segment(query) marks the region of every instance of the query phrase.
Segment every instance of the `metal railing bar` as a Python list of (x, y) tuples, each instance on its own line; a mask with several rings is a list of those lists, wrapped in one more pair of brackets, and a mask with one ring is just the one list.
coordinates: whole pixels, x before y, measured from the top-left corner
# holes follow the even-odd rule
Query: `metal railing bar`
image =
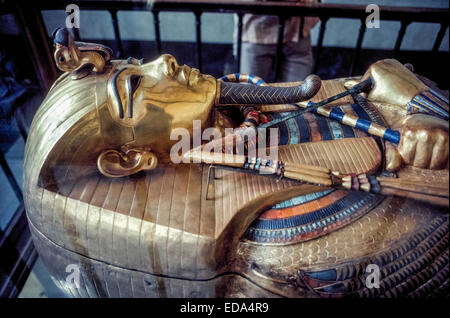
[(277, 17), (279, 22), (278, 26), (277, 41), (277, 47), (275, 59), (274, 64), (274, 72), (273, 81), (276, 81), (279, 77), (281, 73), (281, 62), (283, 54), (284, 36), (285, 24), (287, 17), (282, 15)]
[(15, 178), (7, 162), (4, 154), (3, 151), (0, 151), (0, 166), (1, 166), (10, 185), (18, 200), (21, 202), (23, 201), (23, 195), (22, 190)]
[(241, 66), (240, 61), (241, 63), (242, 44), (242, 39), (243, 19), (243, 13), (238, 13), (238, 20), (237, 29), (238, 27), (237, 34), (237, 48), (236, 67), (236, 72), (239, 73), (240, 73)]
[(76, 28), (72, 28), (72, 30), (75, 42), (76, 41), (80, 41), (80, 37), (79, 30)]
[(300, 19), (299, 37), (299, 38), (303, 38), (304, 37), (303, 34), (305, 19), (305, 17), (303, 16), (301, 16)]
[(162, 53), (161, 39), (160, 32), (159, 10), (152, 9), (153, 18), (154, 26), (155, 39), (157, 47), (157, 51), (159, 55), (160, 54)]
[[(71, 32), (73, 37), (75, 41), (80, 41), (80, 36), (78, 28), (76, 28), (72, 27), (71, 29), (70, 27), (70, 32)], [(66, 10), (66, 15), (69, 16), (73, 13), (70, 12), (67, 12)]]
[[(75, 41), (80, 41), (80, 36), (78, 28), (70, 28), (70, 30)], [(68, 16), (70, 15), (68, 14), (67, 14)]]
[(28, 226), (23, 201), (16, 210), (14, 216), (8, 224), (4, 232), (0, 231), (0, 249), (1, 255), (8, 258), (9, 262), (8, 266), (0, 269), (0, 297), (17, 297), (21, 290), (30, 272), (37, 257), (37, 253), (34, 247), (31, 235)]
[(197, 61), (198, 69), (202, 71), (202, 51), (201, 32), (201, 19), (202, 11), (198, 10), (199, 11), (194, 11), (195, 18), (196, 32), (196, 39), (197, 57)]
[(21, 32), (25, 40), (25, 44), (32, 57), (32, 60), (37, 80), (42, 89), (47, 90), (50, 88), (57, 76), (56, 66), (53, 62), (53, 43), (49, 41), (41, 11), (33, 7), (28, 7), (24, 8), (22, 2), (16, 2), (14, 9), (18, 19)]
[(118, 10), (114, 9), (110, 9), (109, 11), (111, 15), (111, 19), (113, 26), (116, 44), (117, 46), (116, 58), (120, 58), (122, 57), (124, 53), (122, 43), (119, 27), (117, 13)]
[(362, 44), (366, 30), (366, 25), (365, 20), (361, 20), (361, 22), (358, 37), (354, 55), (352, 61), (349, 73), (349, 77), (353, 75), (360, 55)]
[(315, 58), (314, 71), (312, 72), (317, 73), (319, 66), (320, 57), (323, 46), (323, 41), (327, 23), (329, 18), (327, 17), (320, 17), (321, 24), (320, 27), (318, 42), (317, 44)]
[(406, 20), (402, 20), (401, 22), (401, 26), (399, 30), (396, 42), (394, 48), (394, 56), (398, 56), (398, 52), (400, 51), (401, 44), (402, 42), (408, 26), (411, 22), (412, 21)]
[(3, 231), (0, 230), (0, 251), (4, 246), (5, 244), (11, 241), (17, 241), (17, 237), (20, 237), (20, 232), (17, 231), (17, 228), (21, 229), (23, 228), (22, 224), (24, 219), (26, 219), (25, 212), (24, 204), (25, 203), (21, 202), (13, 214), (12, 218), (8, 223)]
[[(247, 13), (283, 16), (287, 18), (294, 16), (302, 16), (302, 25), (306, 16), (320, 17), (321, 24), (318, 44), (316, 48), (314, 72), (318, 71), (320, 60), (320, 56), (323, 49), (323, 41), (327, 21), (331, 18), (341, 18), (366, 19), (365, 5), (353, 5), (289, 2), (243, 2), (236, 0), (220, 0), (216, 1), (202, 0), (156, 0), (149, 8), (147, 0), (79, 0), (77, 4), (81, 9), (94, 10), (117, 10), (112, 12), (119, 10), (151, 10), (154, 16), (155, 36), (158, 53), (162, 54), (162, 49), (160, 32), (159, 11), (174, 11), (201, 12), (237, 13), (242, 15)], [(422, 22), (441, 23), (441, 28), (434, 43), (433, 51), (437, 51), (444, 36), (446, 28), (442, 25), (448, 26), (447, 18), (449, 9), (399, 7), (385, 6), (380, 6), (381, 20), (401, 21), (401, 26), (394, 49), (394, 56), (398, 54), (407, 26), (412, 22)], [(28, 5), (27, 9), (39, 10), (60, 8), (60, 4), (56, 4), (49, 0), (42, 0)], [(197, 57), (199, 68), (202, 64), (201, 23), (199, 17), (197, 21)], [(119, 30), (117, 16), (113, 21), (119, 54), (124, 54)], [(354, 59), (349, 71), (354, 72), (361, 51), (357, 43)], [(360, 37), (357, 42), (362, 42), (365, 30), (360, 28)], [(40, 68), (38, 75), (45, 78), (48, 74), (44, 74)], [(236, 62), (238, 70), (240, 70), (240, 57)], [(45, 65), (45, 61), (40, 61), (38, 65)], [(50, 85), (51, 81), (43, 81), (46, 85)], [(242, 50), (237, 50), (239, 56)], [(27, 21), (23, 25), (28, 26)], [(35, 55), (35, 49), (31, 49)], [(241, 42), (237, 45), (241, 47)]]
[[(278, 2), (261, 2), (257, 1), (251, 2), (243, 2), (236, 0), (221, 0), (217, 1), (203, 0), (156, 0), (153, 4), (152, 9), (163, 11), (192, 11), (199, 10), (206, 12), (237, 13), (237, 12), (257, 14), (295, 16), (324, 16), (340, 18), (354, 18), (359, 19), (366, 18), (365, 5), (353, 5), (322, 3)], [(379, 6), (381, 14), (379, 19), (398, 21), (404, 19), (406, 14), (410, 20), (417, 22), (431, 22), (444, 23), (448, 18), (448, 9), (429, 8), (419, 7)], [(139, 9), (148, 10), (147, 0), (80, 0), (76, 3), (82, 9), (92, 9), (105, 10), (105, 8), (121, 10), (134, 10)], [(55, 5), (54, 1), (50, 0), (42, 0), (34, 4), (41, 9), (53, 9), (60, 6), (59, 4)]]
[(448, 24), (441, 23), (439, 32), (438, 33), (432, 49), (432, 52), (436, 52), (438, 51), (445, 34), (448, 27)]

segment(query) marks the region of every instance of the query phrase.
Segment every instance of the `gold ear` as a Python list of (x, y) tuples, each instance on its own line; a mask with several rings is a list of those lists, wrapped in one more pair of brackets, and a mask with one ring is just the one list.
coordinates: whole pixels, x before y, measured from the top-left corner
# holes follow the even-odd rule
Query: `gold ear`
[[(68, 48), (65, 47), (58, 44), (56, 44), (55, 47), (54, 58), (56, 65), (61, 71), (66, 72), (71, 72), (72, 70), (70, 66), (70, 61), (67, 61), (66, 57), (64, 53), (68, 53)], [(69, 56), (69, 54), (66, 55)]]
[(414, 72), (414, 67), (411, 63), (408, 63), (404, 64), (404, 66), (405, 67), (412, 72)]
[(158, 161), (156, 155), (146, 149), (135, 148), (137, 149), (130, 148), (125, 151), (120, 151), (113, 149), (104, 150), (98, 157), (97, 162), (97, 167), (102, 174), (108, 177), (121, 177), (131, 175), (143, 170), (153, 170), (157, 165)]

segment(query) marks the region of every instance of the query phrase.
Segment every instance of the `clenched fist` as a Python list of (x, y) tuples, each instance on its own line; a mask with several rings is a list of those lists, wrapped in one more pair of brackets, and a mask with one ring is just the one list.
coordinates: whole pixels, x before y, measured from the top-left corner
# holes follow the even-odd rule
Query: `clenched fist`
[(386, 144), (386, 159), (387, 163), (386, 168), (390, 171), (396, 171), (404, 164), (411, 165), (418, 168), (429, 169), (439, 169), (448, 168), (449, 152), (449, 122), (429, 115), (419, 114), (408, 116), (393, 128), (401, 132), (401, 138), (398, 147), (388, 142)]

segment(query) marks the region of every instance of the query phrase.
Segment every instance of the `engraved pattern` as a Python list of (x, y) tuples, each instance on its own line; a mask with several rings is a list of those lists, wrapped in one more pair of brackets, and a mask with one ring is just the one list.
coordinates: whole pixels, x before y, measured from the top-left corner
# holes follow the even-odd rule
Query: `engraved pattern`
[(258, 86), (227, 82), (222, 82), (220, 86), (220, 90), (219, 105), (244, 105), (257, 104), (261, 105), (268, 104), (285, 104), (294, 103), (310, 99), (310, 98), (316, 94), (320, 87), (320, 80), (316, 75), (311, 75), (301, 85), (292, 87)]
[[(255, 264), (269, 278), (283, 280), (294, 290), (299, 287), (292, 283), (301, 271), (306, 277), (305, 282), (316, 291), (319, 297), (335, 297), (349, 295), (360, 297), (397, 297), (401, 295), (413, 297), (431, 295), (431, 288), (448, 285), (448, 223), (448, 216), (424, 205), (420, 209), (414, 209), (415, 201), (389, 198), (371, 212), (345, 228), (315, 240), (288, 246), (265, 246), (241, 243), (236, 252), (240, 259), (235, 266), (246, 268), (250, 273), (249, 264)], [(380, 289), (366, 287), (365, 281), (368, 275), (365, 271), (367, 264), (376, 264), (381, 267)]]
[[(117, 180), (103, 177), (96, 171), (95, 160), (90, 165), (79, 161), (80, 154), (98, 148), (98, 129), (89, 118), (96, 110), (90, 100), (95, 99), (94, 88), (100, 84), (92, 77), (86, 79), (87, 87), (74, 97), (86, 103), (78, 109), (67, 107), (65, 96), (75, 95), (69, 86), (55, 87), (55, 98), (63, 98), (50, 112), (52, 101), (47, 99), (39, 110), (33, 122), (34, 129), (44, 133), (30, 135), (27, 146), (26, 161), (30, 166), (24, 177), (27, 213), (35, 244), (57, 285), (73, 297), (197, 297), (246, 296), (250, 297), (277, 296), (337, 296), (351, 293), (364, 297), (372, 295), (355, 285), (362, 275), (356, 264), (367, 259), (378, 261), (387, 258), (382, 296), (412, 296), (433, 295), (448, 291), (448, 253), (442, 251), (442, 246), (448, 247), (448, 213), (413, 200), (388, 197), (371, 211), (347, 226), (316, 239), (285, 246), (256, 245), (238, 241), (258, 213), (281, 201), (306, 193), (324, 191), (324, 188), (285, 181), (277, 182), (265, 177), (219, 170), (214, 185), (214, 200), (205, 200), (206, 167), (197, 165), (161, 166), (156, 170)], [(334, 269), (344, 285), (328, 291), (317, 288), (313, 293), (290, 281), (299, 276), (299, 271), (310, 273)], [(343, 169), (368, 169), (363, 162), (353, 162), (345, 168), (338, 157), (319, 158), (316, 151), (324, 151), (312, 145), (304, 161), (325, 165), (331, 164)], [(67, 263), (81, 264), (81, 289), (74, 288), (65, 283)], [(50, 155), (50, 150), (66, 132), (68, 137), (61, 153)], [(39, 184), (40, 173), (53, 175), (52, 182)], [(279, 156), (302, 157), (297, 153), (299, 145)], [(331, 147), (325, 151), (330, 155), (347, 151)], [(83, 126), (73, 125), (83, 116), (88, 116)], [(46, 164), (53, 168), (40, 170)], [(424, 171), (424, 180), (429, 177), (434, 180)], [(256, 270), (265, 275), (255, 276)], [(41, 158), (48, 158), (50, 162), (46, 163)], [(53, 165), (64, 161), (66, 165)], [(374, 159), (368, 151), (369, 159)]]

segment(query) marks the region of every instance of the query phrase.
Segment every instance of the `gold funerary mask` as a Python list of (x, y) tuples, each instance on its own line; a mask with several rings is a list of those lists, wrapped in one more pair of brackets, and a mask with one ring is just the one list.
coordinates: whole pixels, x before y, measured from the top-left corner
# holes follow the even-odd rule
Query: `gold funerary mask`
[[(55, 174), (55, 167), (77, 164), (84, 167), (95, 166), (103, 174), (110, 177), (126, 176), (142, 170), (150, 170), (155, 168), (158, 162), (170, 162), (170, 148), (179, 141), (170, 139), (173, 130), (180, 128), (185, 129), (193, 137), (194, 120), (200, 121), (202, 129), (209, 127), (223, 128), (232, 126), (231, 121), (224, 119), (224, 115), (219, 114), (215, 106), (231, 107), (246, 104), (279, 104), (309, 99), (320, 89), (320, 79), (316, 76), (311, 76), (301, 85), (294, 87), (260, 87), (249, 85), (222, 82), (209, 75), (201, 74), (197, 69), (179, 65), (173, 56), (166, 54), (148, 63), (132, 58), (125, 60), (109, 60), (110, 55), (104, 54), (110, 50), (98, 45), (73, 41), (69, 32), (63, 28), (55, 32), (55, 58), (58, 68), (66, 72), (56, 81), (36, 116), (35, 135), (44, 138), (42, 148), (50, 151), (42, 157), (47, 170)], [(58, 179), (53, 175), (42, 178), (47, 181)], [(48, 129), (55, 121), (59, 123), (53, 131)], [(98, 58), (103, 58), (103, 62), (99, 63)]]

